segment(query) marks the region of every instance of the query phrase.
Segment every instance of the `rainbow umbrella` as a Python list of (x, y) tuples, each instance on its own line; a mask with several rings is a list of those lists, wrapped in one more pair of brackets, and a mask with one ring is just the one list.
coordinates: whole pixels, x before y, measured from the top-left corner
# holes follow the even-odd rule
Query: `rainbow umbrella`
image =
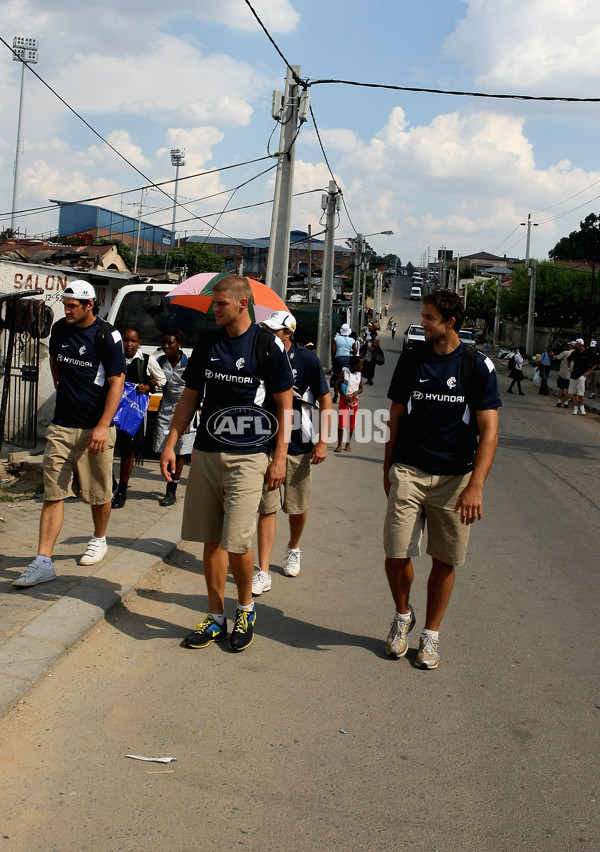
[[(212, 311), (212, 294), (215, 283), (231, 273), (217, 273), (205, 272), (190, 277), (179, 284), (168, 294), (170, 301), (174, 304), (184, 306), (207, 314)], [(249, 312), (251, 319), (255, 322), (260, 322), (267, 318), (272, 312), (279, 310), (289, 310), (283, 301), (271, 288), (251, 278), (246, 278), (252, 290), (253, 299), (249, 306)]]

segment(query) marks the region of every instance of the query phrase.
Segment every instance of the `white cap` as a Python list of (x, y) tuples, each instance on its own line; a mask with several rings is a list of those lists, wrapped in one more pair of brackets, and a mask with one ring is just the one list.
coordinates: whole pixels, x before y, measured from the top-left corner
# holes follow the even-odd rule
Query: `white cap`
[(347, 336), (350, 334), (351, 330), (350, 325), (346, 323), (345, 323), (340, 327), (340, 331), (339, 333), (343, 336)]
[(62, 294), (62, 296), (79, 300), (96, 300), (96, 295), (94, 287), (88, 282), (81, 280), (75, 280), (67, 285)]
[(296, 321), (293, 315), (286, 311), (280, 310), (272, 313), (267, 319), (262, 321), (261, 325), (275, 331), (283, 329), (287, 329), (294, 332), (296, 328)]
[(598, 346), (597, 345), (597, 341), (595, 340), (591, 340), (590, 343), (590, 347)]
[(576, 344), (584, 345), (584, 340), (581, 338), (579, 338), (575, 340)]

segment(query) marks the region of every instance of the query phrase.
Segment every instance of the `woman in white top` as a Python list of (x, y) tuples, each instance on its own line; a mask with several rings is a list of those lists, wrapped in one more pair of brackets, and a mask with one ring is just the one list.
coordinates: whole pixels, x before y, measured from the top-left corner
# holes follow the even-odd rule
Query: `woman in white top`
[(522, 348), (515, 349), (514, 360), (514, 366), (509, 375), (512, 380), (507, 392), (512, 394), (513, 393), (512, 389), (516, 382), (519, 395), (525, 395), (521, 388), (521, 382), (523, 378), (523, 374), (522, 370), (524, 359), (525, 350)]

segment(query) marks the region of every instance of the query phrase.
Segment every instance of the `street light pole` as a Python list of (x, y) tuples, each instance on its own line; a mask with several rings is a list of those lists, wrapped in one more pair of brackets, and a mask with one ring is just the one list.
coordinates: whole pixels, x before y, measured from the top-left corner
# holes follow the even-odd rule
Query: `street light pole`
[(352, 329), (356, 331), (361, 329), (357, 326), (359, 315), (360, 281), (361, 259), (363, 244), (363, 238), (361, 234), (357, 234), (354, 243), (355, 250), (354, 265), (354, 272), (352, 298), (351, 307), (351, 320), (350, 324)]
[(531, 223), (531, 214), (528, 214), (527, 222), (520, 225), (527, 225), (526, 254), (526, 265), (527, 273), (530, 277), (530, 281), (527, 328), (526, 339), (526, 351), (529, 355), (533, 355), (534, 343), (535, 313), (535, 277), (530, 270), (530, 242), (531, 226), (537, 226), (537, 223)]
[(21, 129), (24, 93), (25, 68), (27, 64), (36, 64), (38, 60), (37, 52), (38, 50), (38, 43), (37, 39), (15, 36), (13, 40), (13, 60), (22, 62), (21, 75), (20, 93), (17, 128), (17, 137), (15, 158), (14, 165), (14, 175), (12, 205), (11, 220), (11, 230), (15, 230), (16, 211), (18, 190), (19, 165), (21, 146)]

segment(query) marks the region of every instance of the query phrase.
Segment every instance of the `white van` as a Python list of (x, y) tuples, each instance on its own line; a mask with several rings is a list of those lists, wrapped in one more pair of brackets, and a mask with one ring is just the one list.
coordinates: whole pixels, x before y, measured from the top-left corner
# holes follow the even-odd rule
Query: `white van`
[(412, 286), (410, 293), (410, 300), (422, 300), (422, 291), (421, 286)]
[[(216, 327), (214, 318), (191, 308), (172, 304), (167, 294), (177, 285), (164, 282), (150, 284), (132, 284), (120, 288), (105, 319), (122, 333), (128, 328), (134, 327), (139, 331), (141, 339), (141, 349), (146, 354), (152, 354), (158, 357), (163, 354), (161, 344), (164, 331), (175, 327), (185, 334), (184, 352), (189, 356), (199, 337), (205, 331)], [(156, 412), (161, 399), (161, 392), (151, 394), (149, 412)]]

